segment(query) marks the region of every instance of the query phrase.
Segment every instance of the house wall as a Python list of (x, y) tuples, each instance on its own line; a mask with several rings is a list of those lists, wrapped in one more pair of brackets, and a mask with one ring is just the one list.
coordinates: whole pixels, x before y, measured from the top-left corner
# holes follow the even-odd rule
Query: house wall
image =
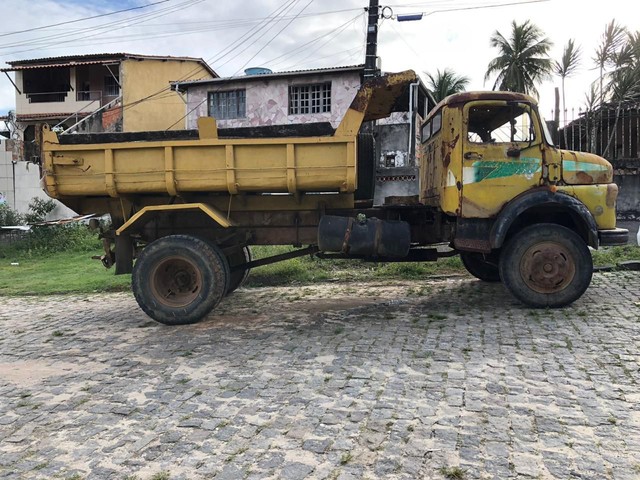
[(164, 130), (176, 123), (171, 129), (185, 129), (185, 103), (180, 94), (170, 91), (166, 91), (161, 94), (135, 105), (133, 103), (169, 87), (169, 81), (212, 78), (211, 74), (198, 62), (171, 60), (164, 61), (158, 60), (139, 60), (129, 59), (122, 62), (120, 79), (123, 95), (124, 112), (123, 117), (123, 131), (128, 132), (139, 131)]
[[(224, 120), (219, 120), (217, 125), (221, 128), (230, 128), (272, 125), (281, 125), (316, 122), (330, 122), (334, 128), (338, 126), (360, 86), (360, 76), (358, 72), (340, 72), (342, 73), (297, 76), (268, 79), (261, 79), (257, 76), (248, 76), (245, 82), (238, 81), (223, 85), (215, 84), (190, 86), (188, 90), (188, 100), (187, 109), (188, 115), (187, 128), (192, 129), (197, 128), (197, 118), (208, 116), (207, 96), (209, 92), (246, 89), (246, 117), (242, 119)], [(331, 80), (331, 112), (325, 113), (297, 115), (288, 115), (288, 85), (303, 85), (327, 82)]]
[[(25, 93), (19, 94), (16, 91), (16, 112), (21, 115), (34, 114), (63, 113), (71, 114), (80, 111), (92, 111), (99, 107), (99, 102), (85, 101), (76, 101), (76, 91), (69, 91), (63, 102), (54, 102), (30, 103), (29, 99)], [(15, 83), (20, 89), (24, 93), (23, 75), (23, 71), (15, 71)], [(71, 85), (76, 85), (75, 74), (75, 68), (70, 68), (70, 79)]]

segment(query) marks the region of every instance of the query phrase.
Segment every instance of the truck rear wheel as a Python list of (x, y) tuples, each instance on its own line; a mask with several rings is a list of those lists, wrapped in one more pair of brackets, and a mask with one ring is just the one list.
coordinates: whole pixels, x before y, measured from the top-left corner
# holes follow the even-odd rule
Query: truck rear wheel
[[(229, 264), (230, 268), (250, 262), (253, 259), (249, 247), (243, 246), (244, 247), (239, 247), (227, 255), (227, 260)], [(250, 268), (245, 268), (237, 270), (231, 272), (229, 286), (227, 293), (231, 293), (244, 284), (248, 277), (250, 272)]]
[(515, 235), (502, 251), (499, 267), (500, 275), (505, 285), (516, 298), (525, 304), (534, 307), (561, 307), (569, 304), (581, 297), (590, 284), (593, 269), (592, 258), (587, 245), (580, 236), (568, 228), (554, 224), (538, 224), (527, 227)]
[(134, 266), (132, 277), (132, 287), (135, 298), (142, 310), (154, 320), (167, 325), (180, 325), (198, 322), (208, 314), (220, 301), (227, 290), (229, 279), (229, 267), (224, 254), (215, 246), (195, 237), (184, 235), (171, 235), (154, 241), (143, 249)]
[(500, 282), (500, 278), (497, 255), (487, 255), (475, 252), (461, 252), (460, 255), (463, 265), (470, 274), (483, 281), (490, 282)]

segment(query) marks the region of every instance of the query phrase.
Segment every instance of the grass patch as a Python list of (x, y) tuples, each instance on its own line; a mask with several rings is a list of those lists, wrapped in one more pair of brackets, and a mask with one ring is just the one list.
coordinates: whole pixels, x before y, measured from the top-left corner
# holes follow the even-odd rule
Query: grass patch
[[(119, 291), (129, 291), (131, 282), (131, 275), (114, 276), (114, 269), (106, 270), (99, 261), (91, 260), (91, 255), (101, 255), (101, 248), (95, 234), (83, 233), (73, 230), (69, 251), (38, 249), (29, 249), (19, 245), (0, 249), (0, 295), (41, 295)], [(282, 262), (264, 266), (253, 269), (246, 285), (250, 287), (279, 286), (294, 284), (310, 284), (323, 281), (417, 280), (436, 275), (460, 274), (465, 272), (459, 257), (442, 258), (437, 262), (381, 263), (352, 260), (341, 260), (321, 259), (307, 255)], [(619, 247), (606, 247), (593, 252), (594, 265), (616, 264), (626, 260), (640, 259), (640, 247), (628, 245)], [(257, 259), (292, 251), (293, 247), (279, 246), (252, 246), (253, 257)]]
[(634, 260), (640, 260), (640, 247), (635, 245), (624, 245), (626, 246), (604, 247), (592, 252), (594, 266), (614, 265), (614, 266), (623, 261)]
[[(442, 259), (437, 262), (416, 262), (386, 263), (366, 262), (361, 260), (327, 259), (321, 259), (307, 255), (282, 262), (264, 266), (253, 269), (245, 286), (251, 287), (280, 286), (295, 283), (306, 284), (324, 280), (345, 281), (358, 281), (390, 279), (400, 279), (404, 280), (421, 279), (430, 275), (441, 274), (460, 273), (464, 272), (460, 259), (456, 257)], [(253, 258), (257, 259), (293, 251), (293, 247), (277, 246), (257, 246), (252, 248)]]
[[(0, 295), (44, 295), (70, 293), (85, 293), (111, 291), (125, 291), (130, 289), (131, 275), (123, 275), (115, 276), (113, 270), (106, 270), (99, 261), (90, 259), (91, 253), (74, 251), (38, 256), (32, 255), (28, 252), (15, 250), (4, 253), (0, 259)], [(99, 250), (92, 254), (100, 254)], [(10, 265), (18, 262), (18, 266)]]
[(452, 467), (440, 467), (439, 471), (446, 479), (451, 480), (463, 480), (465, 477), (465, 470), (457, 466)]

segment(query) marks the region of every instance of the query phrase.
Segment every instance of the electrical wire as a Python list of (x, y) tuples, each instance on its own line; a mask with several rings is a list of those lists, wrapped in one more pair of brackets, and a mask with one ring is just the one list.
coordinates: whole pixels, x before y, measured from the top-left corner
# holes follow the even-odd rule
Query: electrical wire
[[(280, 30), (272, 37), (268, 40), (266, 44), (252, 57), (242, 66), (237, 70), (236, 74), (248, 65), (251, 60), (252, 60), (263, 50), (289, 26), (296, 17), (290, 21)], [(166, 130), (170, 129), (182, 121), (190, 115), (194, 111), (207, 101), (207, 98), (206, 98), (190, 110), (182, 117), (167, 128)], [(301, 10), (300, 13), (306, 9), (314, 0), (310, 0)], [(296, 0), (296, 4), (297, 2), (300, 0)]]
[(339, 31), (338, 31), (324, 42), (313, 49), (306, 56), (299, 60), (294, 65), (287, 67), (290, 69), (294, 68), (303, 63), (312, 56), (319, 50), (337, 38), (352, 24), (363, 14), (359, 14), (359, 15), (355, 17), (342, 26)]
[(294, 49), (284, 53), (278, 56), (266, 61), (265, 63), (271, 65), (277, 65), (283, 62), (281, 61), (276, 61), (282, 59), (283, 57), (287, 57), (295, 54), (299, 51), (303, 51), (307, 47), (332, 34), (341, 28), (351, 23), (363, 14), (359, 14), (335, 28), (305, 43), (300, 45)]
[[(186, 0), (179, 4), (129, 18), (121, 20), (106, 23), (98, 26), (88, 27), (75, 32), (51, 35), (30, 40), (11, 44), (0, 45), (0, 50), (23, 47), (36, 46), (33, 48), (6, 53), (3, 55), (11, 55), (40, 49), (78, 41), (77, 32), (83, 33), (90, 32), (92, 34), (80, 37), (80, 40), (101, 35), (105, 31), (113, 32), (112, 31), (135, 26), (139, 23), (162, 17), (201, 3), (208, 0)], [(68, 40), (60, 40), (69, 37), (74, 37)]]
[(161, 0), (149, 4), (111, 12), (78, 19), (43, 26), (0, 34), (1, 37), (31, 32), (74, 23), (95, 19), (127, 12), (135, 10), (143, 9), (160, 4), (169, 2), (174, 0)]

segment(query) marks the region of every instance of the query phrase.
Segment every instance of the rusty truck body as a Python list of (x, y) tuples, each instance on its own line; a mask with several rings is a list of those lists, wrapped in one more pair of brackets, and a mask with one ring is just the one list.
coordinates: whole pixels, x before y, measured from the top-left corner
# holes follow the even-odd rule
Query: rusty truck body
[[(247, 137), (240, 130), (219, 131), (214, 118), (200, 118), (198, 132), (147, 132), (134, 134), (58, 135), (44, 129), (41, 158), (45, 191), (79, 213), (110, 213), (111, 227), (101, 233), (105, 247), (104, 264), (115, 265), (116, 274), (132, 273), (132, 288), (138, 304), (151, 318), (166, 324), (194, 323), (205, 317), (224, 297), (242, 284), (251, 268), (299, 255), (311, 254), (392, 261), (427, 261), (459, 253), (468, 272), (485, 281), (501, 281), (521, 302), (534, 307), (559, 307), (577, 300), (589, 286), (592, 273), (591, 247), (626, 243), (628, 231), (616, 228), (615, 207), (617, 192), (611, 165), (600, 156), (560, 150), (553, 146), (534, 99), (518, 93), (482, 92), (455, 94), (435, 106), (422, 126), (422, 161), (419, 166), (420, 195), (373, 206), (371, 191), (375, 159), (358, 156), (358, 133), (363, 123), (391, 115), (418, 77), (411, 71), (379, 77), (364, 83), (338, 127), (322, 134), (307, 125), (306, 133), (290, 127), (284, 136)], [(266, 259), (251, 260), (250, 245), (291, 245), (304, 248)], [(444, 244), (450, 247), (446, 252), (435, 247)]]

